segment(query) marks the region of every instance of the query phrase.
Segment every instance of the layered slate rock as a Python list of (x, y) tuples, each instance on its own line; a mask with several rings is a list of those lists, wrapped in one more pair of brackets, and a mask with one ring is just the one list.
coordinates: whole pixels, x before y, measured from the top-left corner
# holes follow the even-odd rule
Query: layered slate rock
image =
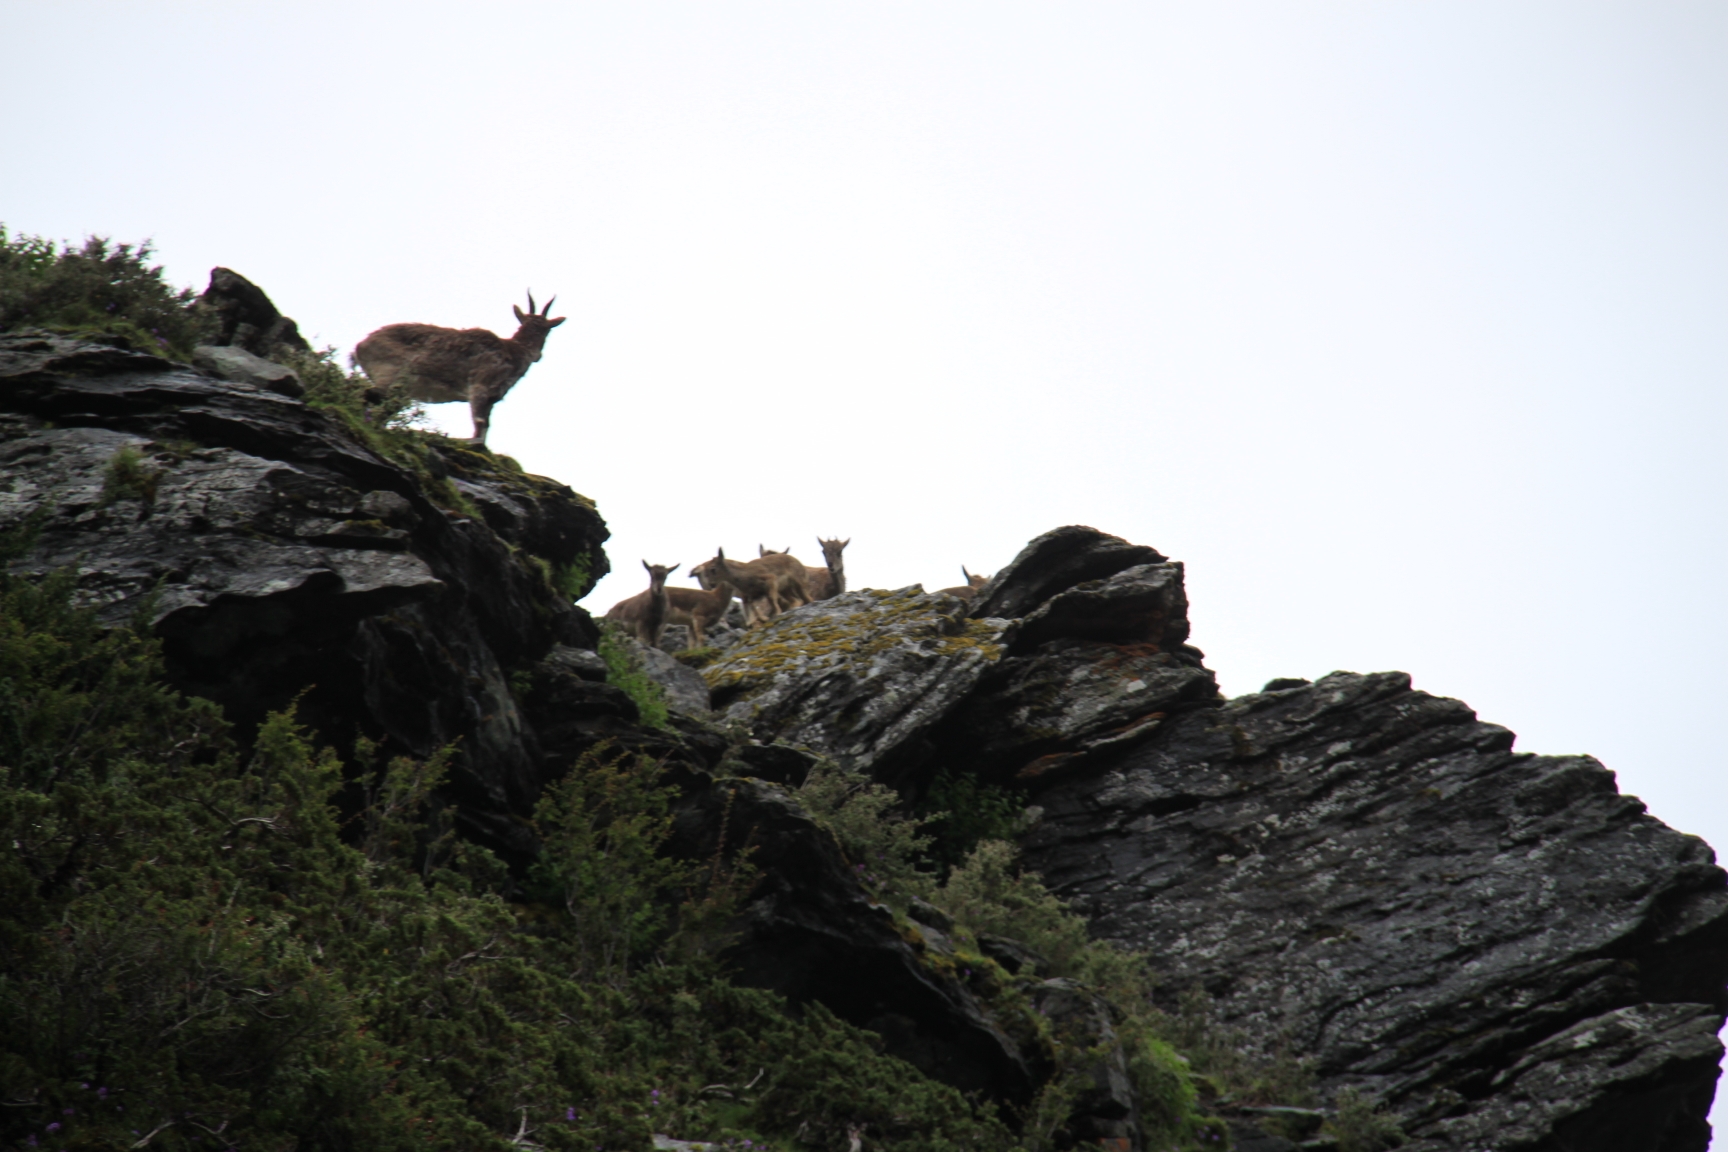
[(892, 783), (928, 758), (925, 732), (972, 690), (986, 669), (1002, 657), (1013, 627), (1004, 620), (967, 620), (965, 601), (945, 594), (927, 594), (917, 586), (897, 591), (861, 590), (798, 608), (747, 634), (702, 671), (717, 711), (747, 724), (758, 739), (805, 746), (850, 768)]
[(863, 890), (832, 837), (818, 827), (784, 787), (756, 779), (714, 778), (703, 773), (681, 775), (675, 818), (675, 849), (690, 859), (707, 861), (747, 843), (750, 863), (763, 874), (732, 927), (732, 938), (723, 953), (739, 982), (772, 990), (797, 1003), (819, 1001), (843, 1019), (880, 1034), (886, 1051), (962, 1091), (1023, 1104), (1051, 1070), (1038, 1047), (1020, 1045), (965, 984), (938, 928), (910, 932)]
[(591, 504), (557, 482), (520, 474), (484, 454), (424, 436), (404, 463), (383, 457), (325, 413), (262, 385), (228, 379), (114, 345), (17, 332), (0, 337), (0, 530), (36, 523), (34, 547), (13, 566), (24, 573), (74, 569), (79, 595), (112, 624), (143, 615), (160, 636), (177, 687), (216, 700), (244, 734), (268, 712), (297, 703), (300, 719), (343, 749), (361, 734), (383, 743), (386, 752), (425, 756), (456, 743), (455, 797), (466, 828), (508, 852), (528, 851), (517, 814), (529, 810), (542, 780), (541, 751), (509, 684), (560, 642), (591, 648), (598, 633), (554, 584), (558, 569), (604, 574), (606, 528)]
[(1069, 526), (1038, 537), (980, 593), (981, 611), (1020, 612), (1006, 658), (994, 665), (964, 703), (937, 728), (938, 760), (989, 779), (1041, 787), (1060, 775), (1081, 771), (1096, 758), (1148, 738), (1171, 713), (1217, 701), (1216, 680), (1187, 641), (1189, 633), (1183, 566), (1157, 557), (1155, 552), (1085, 527)]
[(1464, 704), (1414, 691), (1404, 674), (1334, 674), (1312, 685), (1290, 686), (1177, 716), (1103, 770), (1058, 783), (1038, 796), (1045, 817), (1026, 838), (1026, 861), (1091, 918), (1095, 934), (1149, 951), (1169, 988), (1205, 987), (1225, 1021), (1314, 1057), (1327, 1092), (1351, 1085), (1387, 1102), (1422, 1149), (1703, 1149), (1728, 996), (1728, 889), (1708, 847), (1653, 820), (1594, 759), (1517, 754), (1509, 730), (1480, 722)]
[(995, 574), (973, 599), (972, 615), (979, 618), (1016, 618), (1028, 615), (1055, 596), (1078, 585), (1108, 578), (1135, 566), (1161, 564), (1166, 558), (1151, 547), (1137, 545), (1087, 526), (1072, 525), (1055, 529), (1032, 540), (1009, 564)]

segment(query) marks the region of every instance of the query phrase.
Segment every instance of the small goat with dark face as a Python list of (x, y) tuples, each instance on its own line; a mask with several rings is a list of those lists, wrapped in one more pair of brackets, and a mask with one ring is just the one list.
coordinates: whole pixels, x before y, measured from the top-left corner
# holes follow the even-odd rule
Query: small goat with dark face
[(412, 398), (429, 402), (469, 401), (474, 424), (473, 443), (484, 447), (493, 408), (540, 358), (549, 331), (567, 318), (548, 318), (555, 296), (538, 313), (530, 291), (528, 313), (513, 305), (520, 326), (509, 340), (481, 328), (459, 330), (418, 323), (391, 324), (373, 332), (356, 345), (354, 357), (376, 386), (387, 389), (399, 383)]
[(670, 613), (670, 601), (665, 579), (680, 565), (667, 566), (650, 564), (643, 559), (643, 566), (650, 576), (649, 588), (612, 606), (606, 613), (606, 618), (618, 621), (630, 629), (642, 644), (649, 647), (657, 647)]

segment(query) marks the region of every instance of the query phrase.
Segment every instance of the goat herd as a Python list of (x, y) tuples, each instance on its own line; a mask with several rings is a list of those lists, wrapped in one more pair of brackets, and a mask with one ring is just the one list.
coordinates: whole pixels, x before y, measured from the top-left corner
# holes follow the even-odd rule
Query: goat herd
[[(704, 646), (707, 631), (724, 621), (735, 595), (742, 603), (745, 627), (755, 627), (790, 609), (838, 595), (846, 590), (843, 551), (851, 540), (817, 538), (827, 566), (807, 567), (787, 550), (771, 551), (759, 546), (759, 558), (747, 561), (729, 560), (720, 548), (714, 558), (689, 569), (701, 589), (667, 587), (666, 580), (680, 565), (663, 566), (642, 561), (650, 577), (649, 588), (614, 605), (605, 615), (631, 629), (641, 644), (657, 648), (666, 625), (686, 625), (694, 647)], [(970, 600), (989, 578), (961, 568), (969, 583), (940, 591)]]

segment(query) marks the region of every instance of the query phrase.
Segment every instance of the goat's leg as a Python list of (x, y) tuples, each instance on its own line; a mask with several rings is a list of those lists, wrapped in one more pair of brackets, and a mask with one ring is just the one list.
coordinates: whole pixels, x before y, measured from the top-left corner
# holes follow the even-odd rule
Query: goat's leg
[(470, 404), (474, 430), (472, 441), (476, 446), (484, 447), (489, 429), (490, 413), (496, 401), (486, 390), (480, 387), (471, 389)]

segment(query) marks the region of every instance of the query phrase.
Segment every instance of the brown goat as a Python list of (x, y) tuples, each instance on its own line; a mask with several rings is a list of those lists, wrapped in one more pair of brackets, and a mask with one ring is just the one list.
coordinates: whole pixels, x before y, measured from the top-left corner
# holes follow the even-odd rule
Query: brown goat
[(548, 332), (567, 318), (548, 318), (554, 298), (538, 313), (530, 291), (528, 313), (513, 305), (519, 328), (509, 340), (481, 328), (459, 330), (418, 323), (391, 324), (372, 332), (355, 347), (354, 358), (377, 387), (387, 389), (398, 383), (414, 399), (431, 402), (468, 401), (473, 419), (475, 445), (485, 445), (492, 409), (542, 355)]
[(692, 572), (705, 588), (711, 589), (721, 583), (731, 584), (743, 603), (746, 627), (754, 627), (790, 608), (809, 603), (810, 597), (804, 577), (804, 566), (789, 554), (768, 552), (755, 561), (741, 562), (728, 560), (720, 548), (715, 558), (693, 568)]
[(670, 614), (669, 590), (665, 586), (666, 579), (679, 565), (666, 566), (651, 565), (644, 559), (643, 565), (650, 575), (650, 585), (648, 589), (617, 603), (605, 613), (606, 618), (619, 621), (630, 627), (639, 641), (649, 647), (657, 646)]
[(940, 589), (941, 594), (953, 595), (969, 602), (975, 598), (977, 591), (984, 587), (991, 577), (985, 575), (969, 573), (962, 564), (962, 572), (967, 580), (967, 585)]
[[(845, 579), (841, 552), (851, 541), (827, 540), (817, 537), (827, 563), (826, 567), (804, 567), (804, 573), (809, 602), (828, 599), (845, 591)], [(759, 557), (789, 555), (789, 548), (778, 551), (770, 550), (759, 544)]]
[(666, 589), (669, 603), (667, 623), (686, 625), (691, 630), (691, 647), (702, 647), (705, 642), (705, 631), (724, 619), (734, 596), (734, 591), (730, 584), (720, 580), (711, 590), (670, 587)]

